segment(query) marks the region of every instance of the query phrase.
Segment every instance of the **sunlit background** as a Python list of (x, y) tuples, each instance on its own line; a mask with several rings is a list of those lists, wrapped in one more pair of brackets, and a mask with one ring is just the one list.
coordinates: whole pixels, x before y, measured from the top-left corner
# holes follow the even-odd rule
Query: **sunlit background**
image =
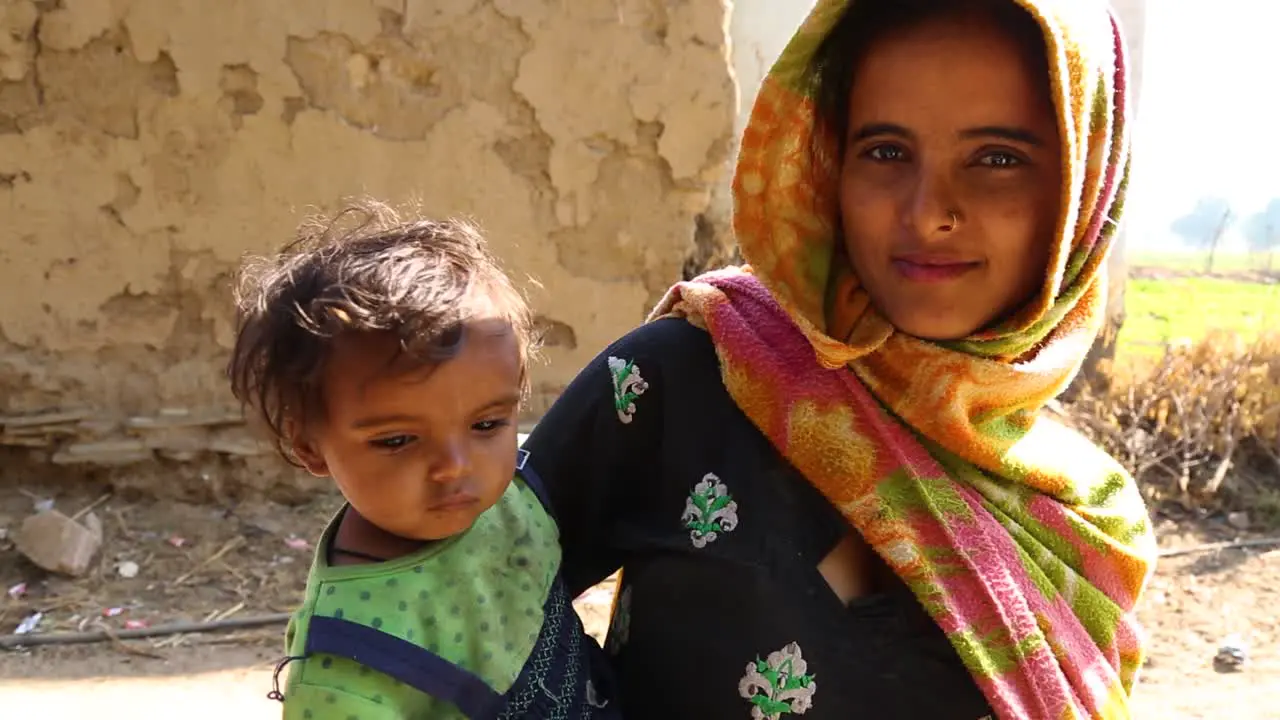
[[(1244, 220), (1263, 209), (1270, 200), (1280, 196), (1280, 40), (1275, 33), (1280, 21), (1280, 5), (1249, 0), (1157, 0), (1149, 4), (1143, 82), (1135, 144), (1136, 165), (1128, 215), (1130, 248), (1136, 252), (1157, 252), (1180, 247), (1181, 239), (1169, 229), (1174, 220), (1190, 212), (1201, 198), (1217, 196), (1229, 201), (1234, 212)], [(1224, 247), (1244, 249), (1243, 222), (1236, 223), (1223, 238)]]

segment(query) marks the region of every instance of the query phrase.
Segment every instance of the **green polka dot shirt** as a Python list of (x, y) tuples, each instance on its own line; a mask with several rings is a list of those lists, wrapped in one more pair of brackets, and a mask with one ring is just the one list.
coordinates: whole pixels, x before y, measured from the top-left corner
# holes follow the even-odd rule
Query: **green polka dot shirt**
[[(494, 506), (481, 515), (469, 530), (410, 555), (383, 563), (340, 566), (327, 565), (326, 552), (337, 526), (338, 514), (324, 532), (308, 579), (305, 600), (292, 619), (285, 638), (289, 657), (302, 657), (309, 620), (315, 616), (333, 617), (362, 624), (415, 644), (480, 677), (499, 694), (513, 685), (535, 644), (543, 623), (543, 608), (560, 563), (557, 529), (535, 494), (517, 478)], [(465, 718), (454, 706), (347, 659), (315, 654), (289, 663), (284, 693), (284, 720), (307, 718), (377, 720), (396, 718)]]

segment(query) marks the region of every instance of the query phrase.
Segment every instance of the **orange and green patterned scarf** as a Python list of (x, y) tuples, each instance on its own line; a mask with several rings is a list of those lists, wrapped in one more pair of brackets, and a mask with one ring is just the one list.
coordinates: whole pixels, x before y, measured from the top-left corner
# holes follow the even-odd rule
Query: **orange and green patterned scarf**
[[(764, 81), (743, 139), (734, 185), (736, 235), (749, 266), (721, 271), (673, 287), (653, 316), (679, 315), (708, 330), (717, 346), (725, 385), (739, 407), (837, 508), (907, 584), (947, 635), (1001, 718), (1129, 718), (1128, 699), (1145, 651), (1133, 609), (1154, 567), (1155, 543), (1143, 502), (1134, 482), (1113, 459), (1081, 437), (1040, 415), (1040, 408), (1069, 384), (1100, 327), (1104, 310), (1106, 256), (1122, 204), (1127, 165), (1125, 66), (1120, 32), (1100, 0), (1019, 0), (1044, 27), (1065, 158), (1063, 211), (1043, 290), (1004, 324), (962, 341), (933, 344), (895, 331), (869, 301), (836, 249), (838, 170), (808, 152), (815, 130), (815, 106), (804, 77), (809, 58), (851, 0), (820, 0)], [(838, 311), (826, 312), (833, 295)]]

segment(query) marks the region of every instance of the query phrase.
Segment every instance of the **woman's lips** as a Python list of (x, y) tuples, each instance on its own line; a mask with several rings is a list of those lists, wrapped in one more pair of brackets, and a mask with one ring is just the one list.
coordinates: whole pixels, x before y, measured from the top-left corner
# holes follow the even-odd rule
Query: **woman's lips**
[(891, 262), (900, 275), (909, 280), (919, 282), (939, 282), (954, 279), (974, 270), (981, 266), (981, 262), (937, 257), (908, 257), (894, 257)]

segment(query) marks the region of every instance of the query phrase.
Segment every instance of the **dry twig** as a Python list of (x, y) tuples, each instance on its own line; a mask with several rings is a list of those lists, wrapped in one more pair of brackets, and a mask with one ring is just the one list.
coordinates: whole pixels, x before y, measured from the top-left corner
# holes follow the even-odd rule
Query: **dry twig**
[(237, 536), (223, 545), (219, 550), (173, 581), (172, 585), (177, 586), (183, 584), (198, 572), (219, 559), (228, 553), (237, 548), (245, 542), (244, 536)]
[(101, 496), (93, 502), (77, 511), (70, 519), (74, 521), (77, 521), (88, 513), (96, 508), (100, 505), (108, 500), (113, 495), (109, 492)]

